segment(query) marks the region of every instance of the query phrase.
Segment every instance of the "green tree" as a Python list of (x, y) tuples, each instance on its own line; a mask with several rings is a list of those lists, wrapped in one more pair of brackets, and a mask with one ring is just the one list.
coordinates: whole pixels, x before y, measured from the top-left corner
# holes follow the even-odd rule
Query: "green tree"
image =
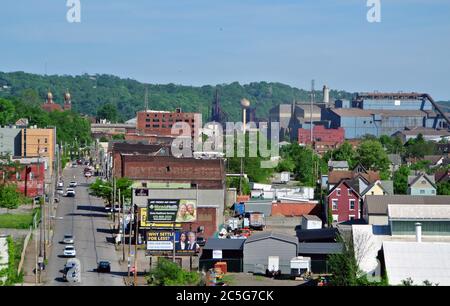
[(450, 195), (450, 182), (447, 181), (447, 182), (438, 183), (437, 186), (437, 191), (438, 195)]
[(336, 286), (354, 286), (358, 285), (359, 270), (355, 256), (353, 245), (351, 241), (346, 243), (345, 244), (341, 238), (340, 240), (344, 245), (342, 254), (332, 254), (328, 256), (329, 271), (332, 275), (331, 274), (330, 281), (331, 285)]
[(422, 134), (420, 134), (415, 138), (417, 139), (411, 139), (406, 142), (405, 147), (405, 155), (408, 157), (418, 158), (422, 158), (426, 155), (430, 155), (434, 154), (436, 146), (435, 142), (425, 140)]
[(197, 272), (192, 272), (184, 271), (180, 266), (175, 263), (164, 258), (160, 257), (158, 260), (157, 267), (150, 271), (146, 278), (149, 285), (156, 286), (195, 286), (199, 285), (201, 281), (201, 275)]
[(8, 209), (14, 209), (18, 208), (21, 203), (22, 197), (21, 193), (17, 190), (17, 185), (7, 184), (5, 185), (1, 185), (0, 188), (0, 207)]
[(349, 165), (350, 168), (353, 168), (357, 163), (356, 157), (356, 153), (351, 144), (346, 141), (340, 146), (340, 147), (334, 150), (326, 152), (324, 155), (324, 159), (327, 163), (329, 160), (342, 161), (347, 161)]
[(14, 119), (15, 115), (15, 109), (14, 105), (11, 101), (4, 99), (0, 98), (0, 126), (8, 125), (9, 124), (13, 124)]
[(118, 121), (119, 115), (118, 117), (117, 107), (111, 103), (107, 103), (97, 109), (97, 118), (100, 119), (106, 119), (106, 120), (114, 123)]
[(408, 183), (408, 177), (410, 173), (410, 169), (407, 166), (403, 165), (394, 173), (393, 177), (394, 193), (397, 194), (405, 194), (407, 193)]
[[(241, 193), (240, 186), (240, 178), (238, 177), (228, 177), (226, 178), (227, 184), (227, 188), (235, 188), (237, 189), (237, 193), (240, 194)], [(245, 195), (249, 195), (250, 193), (250, 185), (248, 179), (247, 179), (244, 177), (242, 177), (242, 194)]]
[(380, 142), (376, 140), (364, 140), (360, 145), (357, 150), (357, 158), (362, 165), (367, 169), (370, 169), (376, 171), (388, 171), (390, 162), (387, 155), (382, 146)]

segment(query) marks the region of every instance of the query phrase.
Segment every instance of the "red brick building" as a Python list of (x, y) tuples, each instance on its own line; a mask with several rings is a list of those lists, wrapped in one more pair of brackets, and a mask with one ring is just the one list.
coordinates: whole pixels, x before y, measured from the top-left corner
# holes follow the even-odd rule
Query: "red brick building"
[[(321, 125), (315, 125), (313, 128), (313, 142), (335, 143), (340, 144), (344, 142), (345, 138), (345, 131), (342, 127), (335, 129), (328, 129)], [(309, 129), (305, 129), (299, 128), (298, 131), (298, 143), (302, 145), (306, 145), (311, 144), (311, 138)]]
[[(137, 113), (137, 119), (136, 130), (142, 135), (172, 136), (184, 135), (193, 137), (198, 135), (201, 122), (201, 113), (185, 113), (181, 112), (181, 109), (177, 108), (175, 112), (161, 111), (155, 111), (151, 110), (143, 111)], [(172, 127), (179, 122), (185, 122), (190, 128), (190, 133), (185, 132), (174, 135), (172, 133)]]
[[(19, 191), (24, 195), (28, 197), (35, 197), (44, 193), (44, 189), (45, 167), (44, 163), (30, 163), (26, 164), (22, 164), (16, 173), (10, 173), (8, 178), (5, 178), (6, 182), (17, 185)], [(3, 174), (0, 170), (0, 177), (3, 178)], [(12, 167), (10, 171), (14, 171)]]
[(328, 210), (331, 214), (333, 222), (344, 222), (360, 218), (360, 200), (361, 196), (359, 195), (358, 191), (353, 188), (350, 180), (343, 179), (330, 190), (327, 198)]
[(128, 154), (120, 154), (121, 157), (120, 166), (115, 168), (115, 177), (127, 177), (136, 181), (142, 180), (158, 182), (183, 183), (188, 183), (201, 189), (223, 189), (225, 182), (225, 174), (224, 163), (222, 159), (208, 160), (189, 158), (177, 158), (170, 156), (159, 156)]

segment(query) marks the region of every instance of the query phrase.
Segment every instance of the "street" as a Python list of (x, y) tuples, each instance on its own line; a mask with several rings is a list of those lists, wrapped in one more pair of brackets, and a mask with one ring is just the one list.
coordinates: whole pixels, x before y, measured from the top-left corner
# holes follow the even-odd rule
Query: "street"
[[(95, 178), (86, 179), (82, 173), (83, 165), (76, 168), (66, 168), (63, 173), (64, 187), (66, 189), (71, 181), (76, 181), (78, 185), (75, 189), (76, 193), (75, 198), (59, 196), (60, 202), (57, 209), (55, 222), (55, 231), (45, 273), (44, 285), (57, 286), (71, 286), (75, 285), (88, 286), (119, 286), (124, 285), (123, 277), (126, 275), (126, 271), (122, 271), (119, 262), (119, 254), (115, 249), (109, 226), (111, 222), (107, 219), (107, 214), (104, 208), (103, 200), (89, 195), (88, 190), (89, 183), (93, 182)], [(70, 284), (63, 281), (61, 271), (66, 263), (67, 259), (62, 256), (64, 248), (62, 241), (65, 234), (72, 234), (74, 238), (76, 253), (76, 257), (81, 261), (81, 283), (75, 284)], [(99, 273), (95, 272), (97, 263), (102, 260), (106, 260), (111, 262), (111, 273)]]

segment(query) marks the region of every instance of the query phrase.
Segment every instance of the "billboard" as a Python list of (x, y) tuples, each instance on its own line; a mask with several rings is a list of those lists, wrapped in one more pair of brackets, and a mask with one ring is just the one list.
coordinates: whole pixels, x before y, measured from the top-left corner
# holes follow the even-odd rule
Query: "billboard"
[(147, 221), (149, 222), (162, 223), (160, 222), (181, 223), (187, 223), (196, 221), (197, 216), (196, 205), (196, 200), (172, 199), (148, 199), (147, 210)]
[(191, 231), (184, 232), (182, 231), (170, 231), (159, 230), (155, 231), (147, 231), (146, 239), (146, 255), (161, 255), (168, 256), (173, 255), (174, 247), (174, 235), (175, 237), (175, 255), (180, 256), (187, 255), (185, 256), (193, 255), (199, 251), (199, 246), (196, 241), (196, 233)]
[(140, 227), (143, 228), (148, 228), (169, 229), (181, 229), (182, 225), (182, 223), (164, 223), (150, 222), (146, 219), (148, 218), (147, 213), (147, 209), (145, 206), (144, 208), (140, 208)]

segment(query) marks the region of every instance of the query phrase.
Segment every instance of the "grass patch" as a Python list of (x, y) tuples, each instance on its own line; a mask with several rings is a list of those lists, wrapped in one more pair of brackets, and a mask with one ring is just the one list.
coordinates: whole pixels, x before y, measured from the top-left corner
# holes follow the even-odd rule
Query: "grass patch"
[(40, 209), (36, 208), (33, 212), (34, 213), (24, 214), (1, 214), (0, 217), (0, 228), (26, 229), (33, 225), (33, 216), (36, 212), (37, 216), (37, 220), (39, 220), (40, 214)]
[(227, 274), (226, 273), (223, 277), (222, 281), (227, 284), (229, 285), (233, 285), (235, 283), (235, 279), (233, 275)]

